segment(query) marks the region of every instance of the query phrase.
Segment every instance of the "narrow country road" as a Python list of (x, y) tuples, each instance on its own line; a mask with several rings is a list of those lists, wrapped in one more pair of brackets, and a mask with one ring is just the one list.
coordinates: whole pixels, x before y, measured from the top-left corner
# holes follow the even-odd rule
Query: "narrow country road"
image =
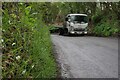
[(62, 36), (53, 34), (51, 35), (52, 41), (53, 42), (56, 52), (57, 56), (57, 60), (60, 64), (61, 68), (61, 73), (62, 77), (73, 78), (118, 78), (118, 39), (116, 38), (99, 37), (83, 36)]

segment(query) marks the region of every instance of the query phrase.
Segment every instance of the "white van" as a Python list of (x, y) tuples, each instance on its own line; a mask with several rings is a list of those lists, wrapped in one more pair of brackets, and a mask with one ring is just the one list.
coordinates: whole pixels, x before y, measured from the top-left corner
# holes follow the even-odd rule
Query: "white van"
[(64, 27), (60, 29), (60, 34), (59, 32), (60, 35), (67, 34), (87, 34), (88, 18), (86, 14), (68, 14), (65, 19), (63, 26)]

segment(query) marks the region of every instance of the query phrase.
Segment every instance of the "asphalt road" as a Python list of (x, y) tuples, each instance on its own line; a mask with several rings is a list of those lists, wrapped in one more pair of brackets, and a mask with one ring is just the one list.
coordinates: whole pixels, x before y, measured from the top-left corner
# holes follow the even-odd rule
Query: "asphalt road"
[(73, 78), (118, 78), (118, 39), (116, 38), (97, 37), (85, 36), (70, 36), (72, 37), (67, 36), (51, 35), (52, 41), (54, 45), (56, 52), (57, 56), (57, 60), (59, 63), (61, 67), (61, 75), (62, 77)]

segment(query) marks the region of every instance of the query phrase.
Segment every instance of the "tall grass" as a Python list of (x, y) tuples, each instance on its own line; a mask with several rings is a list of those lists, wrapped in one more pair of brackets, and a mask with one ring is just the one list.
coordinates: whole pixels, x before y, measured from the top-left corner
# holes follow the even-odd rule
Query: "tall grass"
[(1, 38), (3, 54), (2, 57), (2, 77), (5, 78), (47, 78), (56, 77), (56, 66), (55, 61), (52, 54), (52, 50), (51, 41), (49, 33), (48, 28), (40, 19), (40, 15), (34, 16), (32, 15), (31, 8), (34, 8), (34, 3), (26, 7), (24, 3), (3, 3), (3, 10), (2, 23), (3, 21), (2, 30), (2, 40)]
[(35, 67), (32, 72), (36, 73), (34, 75), (36, 78), (41, 77), (48, 78), (57, 76), (56, 75), (56, 67), (54, 59), (51, 53), (52, 53), (51, 49), (52, 50), (51, 44), (52, 46), (50, 36), (48, 31), (48, 27), (44, 26), (43, 28), (42, 26), (39, 30), (35, 30), (34, 38), (32, 39), (34, 39), (32, 43), (33, 47), (31, 51), (32, 51), (32, 59), (34, 59), (34, 62), (33, 60)]

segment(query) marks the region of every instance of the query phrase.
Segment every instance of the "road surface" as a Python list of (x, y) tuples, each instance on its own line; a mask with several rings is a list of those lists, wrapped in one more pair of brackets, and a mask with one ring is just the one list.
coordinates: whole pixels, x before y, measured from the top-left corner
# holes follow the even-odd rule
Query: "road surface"
[(59, 63), (61, 67), (61, 75), (62, 77), (73, 78), (118, 78), (118, 39), (116, 38), (110, 38), (100, 37), (82, 36), (67, 36), (51, 35), (52, 41), (54, 45), (56, 52), (57, 56), (57, 60)]

